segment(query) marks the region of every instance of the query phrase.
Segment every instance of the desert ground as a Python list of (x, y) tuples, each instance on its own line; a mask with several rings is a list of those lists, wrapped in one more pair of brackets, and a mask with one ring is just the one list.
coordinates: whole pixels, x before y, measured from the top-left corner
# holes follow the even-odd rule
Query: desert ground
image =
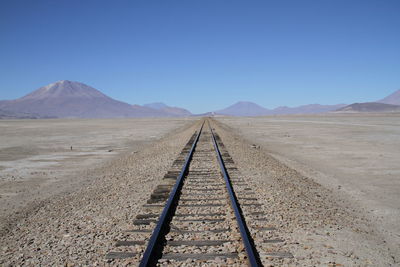
[[(199, 126), (199, 118), (184, 119), (55, 120), (24, 120), (0, 121), (1, 232), (0, 237), (1, 248), (0, 265), (9, 266), (21, 265), (36, 266), (99, 266), (116, 264), (105, 260), (104, 255), (114, 247), (115, 240), (124, 236), (154, 188), (158, 184), (190, 137)], [(400, 115), (373, 115), (284, 116), (244, 118), (216, 117), (213, 124), (241, 173), (253, 186), (264, 204), (262, 210), (269, 215), (269, 224), (274, 225), (285, 242), (283, 246), (295, 256), (293, 260), (264, 263), (268, 266), (397, 266), (399, 262), (399, 230), (398, 226), (400, 203), (398, 196), (400, 192), (399, 170), (400, 162)]]
[(227, 125), (242, 138), (303, 175), (331, 190), (334, 195), (341, 199), (345, 199), (356, 210), (373, 222), (375, 230), (382, 238), (383, 244), (388, 244), (392, 251), (392, 255), (400, 255), (400, 192), (400, 114), (371, 114), (365, 115), (359, 114), (333, 115), (287, 116), (240, 118), (224, 117), (217, 120)]
[(0, 227), (10, 215), (14, 214), (22, 208), (61, 193), (72, 191), (95, 178), (87, 171), (101, 165), (106, 162), (125, 153), (135, 153), (146, 144), (159, 139), (165, 135), (182, 126), (189, 123), (188, 119), (162, 119), (59, 119), (43, 120), (0, 120)]

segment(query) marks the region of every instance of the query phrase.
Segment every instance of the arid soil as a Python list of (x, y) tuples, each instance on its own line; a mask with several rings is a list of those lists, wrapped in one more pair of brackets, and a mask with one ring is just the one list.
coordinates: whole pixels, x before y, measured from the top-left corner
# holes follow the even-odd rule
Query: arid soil
[(32, 266), (67, 266), (82, 265), (91, 266), (102, 265), (106, 263), (105, 256), (114, 246), (114, 242), (124, 231), (130, 227), (141, 205), (143, 205), (153, 189), (160, 181), (198, 125), (192, 121), (187, 123), (173, 134), (148, 144), (135, 153), (125, 153), (87, 172), (93, 179), (87, 184), (72, 192), (55, 196), (39, 203), (18, 220), (10, 229), (0, 237), (1, 249), (0, 265), (7, 266), (27, 265)]
[[(341, 220), (354, 222), (354, 226), (344, 225), (342, 229), (335, 231), (335, 238), (328, 238), (343, 250), (336, 255), (345, 254), (346, 248), (355, 251), (349, 254), (364, 254), (366, 262), (372, 262), (369, 266), (386, 266), (399, 264), (400, 246), (399, 226), (400, 216), (400, 175), (400, 115), (362, 115), (287, 116), (246, 118), (218, 118), (219, 121), (227, 125), (228, 132), (236, 132), (235, 138), (247, 140), (247, 146), (253, 148), (253, 155), (257, 160), (246, 161), (251, 155), (243, 155), (237, 156), (238, 165), (247, 170), (249, 175), (261, 183), (276, 182), (275, 178), (267, 178), (278, 169), (270, 164), (271, 160), (287, 166), (303, 179), (288, 180), (292, 175), (282, 175), (280, 182), (284, 182), (279, 188), (295, 187), (299, 189), (309, 183), (307, 191), (313, 192), (313, 186), (321, 193), (314, 193), (331, 200), (342, 211), (350, 214)], [(314, 200), (307, 206), (301, 205), (297, 208), (308, 209), (320, 203)], [(301, 198), (294, 198), (295, 207), (301, 202)], [(304, 229), (300, 228), (299, 234), (305, 234)], [(293, 198), (293, 191), (288, 195)], [(247, 149), (244, 145), (240, 151)], [(384, 261), (376, 262), (379, 258)], [(302, 191), (299, 195), (306, 194)], [(310, 199), (316, 198), (310, 195)], [(375, 253), (381, 252), (380, 256)], [(325, 215), (323, 211), (318, 212)]]
[[(64, 173), (60, 180), (66, 181), (73, 180), (75, 185), (58, 181), (49, 184), (60, 185), (59, 191), (46, 193), (52, 186), (42, 183), (36, 188), (25, 187), (25, 194), (44, 196), (32, 202), (33, 197), (23, 204), (16, 204), (7, 221), (11, 224), (0, 233), (0, 266), (95, 266), (110, 265), (104, 255), (114, 249), (114, 241), (127, 236), (125, 230), (131, 229), (133, 220), (171, 165), (190, 137), (199, 126), (196, 120), (134, 119), (104, 123), (103, 120), (55, 121), (61, 125), (53, 134), (44, 134), (43, 129), (52, 128), (48, 125), (35, 126), (34, 121), (27, 121), (28, 128), (13, 132), (20, 134), (20, 140), (28, 140), (30, 135), (38, 140), (60, 140), (58, 144), (67, 144), (62, 152), (47, 153), (49, 159), (63, 157), (56, 170)], [(285, 241), (276, 245), (293, 254), (293, 259), (280, 259), (263, 262), (268, 266), (398, 266), (398, 248), (386, 235), (394, 230), (387, 225), (380, 225), (386, 218), (375, 221), (376, 213), (362, 205), (362, 199), (350, 192), (363, 187), (365, 181), (353, 178), (352, 183), (345, 183), (345, 178), (333, 178), (328, 170), (335, 170), (335, 166), (321, 170), (312, 161), (302, 162), (311, 152), (306, 148), (313, 145), (325, 150), (313, 159), (324, 166), (328, 157), (336, 158), (336, 138), (343, 140), (338, 150), (364, 154), (374, 152), (358, 143), (373, 137), (383, 141), (376, 146), (378, 152), (387, 155), (397, 155), (395, 149), (384, 145), (392, 140), (395, 147), (398, 124), (398, 119), (346, 117), (325, 117), (311, 116), (306, 119), (301, 117), (255, 118), (220, 118), (213, 124), (242, 175), (252, 187), (263, 206), (260, 211), (268, 215), (269, 220), (266, 224), (277, 228), (273, 235)], [(69, 162), (67, 155), (87, 143), (100, 148), (94, 155), (106, 155), (94, 160), (88, 151), (73, 156)], [(358, 162), (356, 156), (341, 162), (362, 171), (364, 162)], [(383, 206), (395, 191), (396, 178), (386, 181), (392, 185), (387, 195), (381, 195)], [(2, 148), (19, 146), (23, 151), (30, 143), (19, 142), (16, 135), (15, 140)], [(396, 171), (396, 166), (388, 164), (375, 172), (389, 173)], [(71, 122), (83, 128), (73, 134), (69, 133)], [(282, 152), (284, 147), (292, 149), (289, 158)], [(25, 172), (18, 179), (35, 179)], [(282, 141), (295, 135), (290, 144)], [(29, 166), (27, 161), (19, 163), (21, 167)], [(130, 264), (129, 260), (112, 263)], [(71, 152), (69, 140), (75, 141)], [(352, 172), (347, 174), (348, 181), (353, 177)], [(68, 172), (68, 166), (77, 171)], [(24, 160), (16, 156), (14, 161)], [(358, 145), (351, 148), (352, 141)], [(129, 121), (136, 124), (129, 127)], [(267, 251), (270, 247), (261, 245)], [(84, 139), (78, 144), (79, 137)], [(381, 185), (374, 181), (375, 186)]]
[(59, 193), (75, 190), (96, 177), (92, 177), (89, 171), (124, 153), (135, 153), (141, 150), (143, 146), (159, 139), (166, 134), (191, 122), (186, 119), (103, 119), (89, 120), (66, 119), (62, 120), (0, 120), (0, 229), (10, 215), (20, 213), (20, 209)]

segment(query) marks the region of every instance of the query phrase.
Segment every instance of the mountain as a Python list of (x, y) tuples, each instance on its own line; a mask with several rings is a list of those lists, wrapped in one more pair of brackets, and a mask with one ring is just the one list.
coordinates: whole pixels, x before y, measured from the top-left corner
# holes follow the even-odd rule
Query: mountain
[(297, 114), (312, 114), (323, 113), (333, 111), (339, 108), (346, 106), (345, 104), (329, 105), (312, 104), (295, 107), (288, 107), (284, 106), (280, 107), (270, 110), (263, 107), (257, 104), (250, 102), (237, 102), (236, 104), (232, 105), (227, 108), (214, 112), (219, 115), (242, 116), (255, 116), (274, 115)]
[(400, 112), (400, 90), (395, 91), (395, 92), (384, 98), (375, 102), (354, 103), (350, 105), (345, 106), (336, 110), (335, 112), (343, 113), (343, 112), (347, 113), (368, 112), (386, 113), (395, 112)]
[(362, 103), (356, 103), (346, 106), (345, 104), (329, 105), (312, 104), (295, 107), (288, 107), (284, 106), (273, 109), (268, 109), (252, 102), (240, 101), (226, 108), (217, 111), (194, 115), (189, 111), (182, 108), (169, 106), (161, 102), (150, 103), (142, 106), (138, 105), (133, 105), (113, 99), (92, 87), (82, 83), (66, 80), (62, 80), (37, 89), (23, 97), (13, 100), (6, 100), (0, 101), (0, 118), (64, 118), (68, 117), (75, 118), (105, 118), (128, 117), (175, 117), (198, 116), (202, 115), (207, 116), (216, 116), (220, 115), (237, 116), (258, 116), (273, 115), (296, 114), (311, 114), (324, 113), (333, 111), (338, 112), (398, 112), (400, 107), (400, 90), (376, 102)]
[(226, 108), (221, 110), (215, 111), (215, 114), (221, 115), (240, 116), (261, 116), (270, 114), (270, 110), (267, 109), (259, 105), (252, 102), (250, 102), (240, 101)]
[(398, 105), (387, 104), (374, 102), (369, 102), (365, 103), (355, 103), (344, 107), (337, 110), (337, 112), (355, 113), (360, 112), (400, 112), (400, 106)]
[(157, 109), (158, 110), (163, 109), (168, 107), (167, 105), (161, 102), (157, 102), (153, 103), (145, 104), (142, 106), (151, 108), (153, 109)]
[(154, 102), (156, 103), (151, 103), (143, 105), (145, 107), (146, 107), (158, 110), (173, 117), (185, 117), (190, 116), (193, 114), (191, 112), (185, 109), (177, 107), (171, 107), (161, 102)]
[(25, 96), (16, 100), (0, 101), (0, 109), (6, 112), (35, 114), (35, 116), (44, 117), (56, 117), (63, 118), (67, 117), (84, 118), (104, 118), (127, 117), (166, 117), (177, 116), (178, 111), (173, 110), (165, 111), (137, 105), (132, 105), (112, 99), (99, 91), (83, 83), (64, 80), (62, 80), (40, 88)]
[(400, 90), (398, 90), (388, 96), (376, 102), (387, 104), (398, 105), (400, 105)]
[(279, 115), (288, 114), (313, 114), (324, 113), (332, 111), (334, 111), (347, 105), (346, 104), (328, 105), (312, 104), (308, 104), (310, 105), (306, 105), (295, 107), (287, 107), (285, 106), (276, 108), (272, 110), (271, 109), (271, 114)]

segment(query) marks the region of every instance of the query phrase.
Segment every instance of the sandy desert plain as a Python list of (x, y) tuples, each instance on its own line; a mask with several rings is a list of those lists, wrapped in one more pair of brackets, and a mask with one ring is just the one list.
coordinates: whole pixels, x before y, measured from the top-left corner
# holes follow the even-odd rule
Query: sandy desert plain
[[(154, 188), (160, 181), (197, 127), (200, 118), (155, 119), (78, 119), (42, 120), (0, 120), (0, 266), (99, 266), (116, 264), (104, 259), (104, 255), (112, 248), (116, 239), (124, 234)], [(262, 262), (267, 266), (400, 266), (400, 114), (331, 114), (327, 115), (254, 117), (248, 118), (214, 117), (214, 126), (221, 137), (241, 173), (255, 189), (263, 204), (262, 211), (268, 213), (269, 223), (275, 225), (284, 241), (284, 248), (294, 254), (294, 259)]]

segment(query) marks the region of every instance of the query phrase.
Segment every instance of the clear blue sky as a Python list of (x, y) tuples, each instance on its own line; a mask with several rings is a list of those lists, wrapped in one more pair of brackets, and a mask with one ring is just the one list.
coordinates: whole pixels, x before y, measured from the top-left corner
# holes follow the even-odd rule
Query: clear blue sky
[(311, 103), (332, 104), (377, 100), (400, 88), (400, 0), (354, 1), (347, 0), (241, 1), (203, 0), (118, 1), (60, 0), (55, 1), (25, 0), (1, 0), (0, 5), (0, 99), (11, 99), (20, 97), (44, 85), (63, 79), (83, 82), (100, 90), (113, 98), (133, 104), (142, 104), (158, 101), (187, 108), (193, 112), (203, 112), (222, 108), (240, 100), (252, 101), (269, 108), (285, 105), (292, 106)]

